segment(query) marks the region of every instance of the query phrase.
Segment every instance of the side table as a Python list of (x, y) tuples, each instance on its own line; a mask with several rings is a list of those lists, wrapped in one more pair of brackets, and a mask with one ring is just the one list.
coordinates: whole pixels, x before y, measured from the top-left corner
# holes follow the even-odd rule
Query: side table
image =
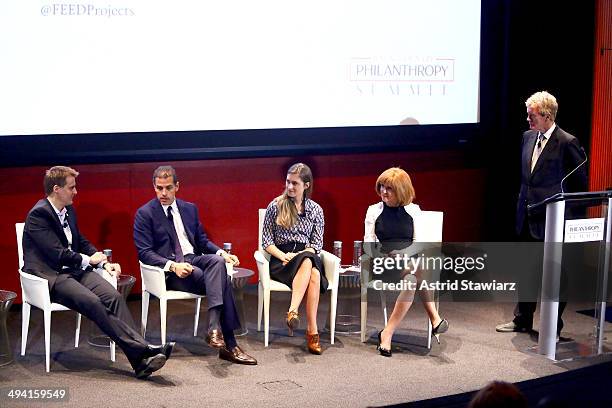
[[(126, 301), (137, 279), (133, 276), (123, 274), (118, 277), (117, 282), (117, 290), (122, 296), (125, 301)], [(105, 348), (110, 348), (110, 338), (106, 335), (102, 333), (95, 324), (92, 332), (89, 337), (88, 342), (91, 346)]]
[(0, 366), (8, 365), (13, 361), (12, 352), (9, 340), (6, 322), (9, 310), (14, 300), (17, 296), (15, 292), (3, 290), (0, 290)]
[[(360, 315), (354, 313), (354, 309), (359, 303), (360, 294), (359, 290), (361, 285), (360, 283), (361, 273), (359, 268), (349, 265), (341, 265), (339, 277), (339, 289), (337, 310), (336, 319), (336, 334), (358, 334), (361, 332), (360, 327)], [(326, 330), (329, 330), (329, 323), (327, 321)]]
[(247, 334), (248, 330), (246, 326), (246, 316), (244, 306), (244, 292), (243, 290), (250, 277), (254, 275), (254, 271), (244, 268), (234, 267), (234, 272), (231, 276), (232, 286), (238, 314), (240, 319), (241, 327), (234, 331), (236, 336), (243, 336)]

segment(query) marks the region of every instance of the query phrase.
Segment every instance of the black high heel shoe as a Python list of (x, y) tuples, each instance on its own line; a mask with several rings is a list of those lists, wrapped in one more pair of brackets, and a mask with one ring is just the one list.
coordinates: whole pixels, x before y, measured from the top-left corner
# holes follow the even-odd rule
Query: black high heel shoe
[(383, 356), (387, 357), (391, 357), (392, 355), (392, 353), (390, 349), (388, 350), (382, 347), (381, 344), (381, 336), (382, 330), (378, 332), (378, 340), (377, 349), (380, 353)]
[(439, 345), (440, 343), (439, 335), (448, 331), (449, 327), (449, 323), (446, 319), (442, 319), (438, 325), (432, 329), (432, 335), (436, 340)]

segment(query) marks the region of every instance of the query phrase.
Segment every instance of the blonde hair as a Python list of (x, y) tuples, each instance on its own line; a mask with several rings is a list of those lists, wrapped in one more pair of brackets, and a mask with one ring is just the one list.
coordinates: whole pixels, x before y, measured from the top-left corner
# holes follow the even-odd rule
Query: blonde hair
[[(298, 210), (292, 199), (288, 196), (286, 186), (283, 194), (276, 199), (278, 211), (276, 221), (277, 225), (281, 226), (286, 229), (292, 228), (298, 222)], [(303, 202), (311, 196), (313, 188), (313, 178), (311, 170), (306, 164), (300, 163), (296, 163), (289, 168), (286, 174), (298, 174), (301, 180), (304, 184), (309, 183), (308, 187), (304, 191)]]
[(386, 170), (379, 176), (376, 182), (375, 189), (378, 195), (381, 195), (380, 190), (383, 185), (391, 186), (395, 192), (399, 203), (402, 207), (411, 203), (415, 197), (415, 191), (409, 175), (402, 169), (398, 167), (394, 167)]
[(556, 98), (552, 95), (546, 91), (541, 91), (535, 93), (528, 98), (525, 102), (526, 108), (537, 108), (539, 114), (544, 117), (548, 115), (553, 122), (555, 120), (558, 109), (558, 104)]
[(45, 193), (48, 197), (53, 191), (54, 186), (64, 187), (66, 184), (67, 178), (71, 176), (75, 178), (80, 174), (72, 168), (65, 166), (54, 166), (47, 170), (46, 170), (43, 183)]

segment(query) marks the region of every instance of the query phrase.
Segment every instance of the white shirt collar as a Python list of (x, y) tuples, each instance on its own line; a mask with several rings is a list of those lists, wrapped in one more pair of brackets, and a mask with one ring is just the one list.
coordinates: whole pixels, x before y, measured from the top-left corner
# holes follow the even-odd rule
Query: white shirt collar
[[(543, 134), (545, 140), (548, 140), (552, 134), (552, 133), (556, 127), (556, 123), (553, 122), (552, 126), (544, 133)], [(540, 134), (542, 134), (541, 131)]]
[(176, 202), (176, 198), (171, 205), (162, 205), (162, 207), (166, 216), (168, 215), (168, 207), (172, 207), (174, 215), (178, 213), (178, 208)]
[(60, 211), (55, 207), (51, 200), (48, 199), (48, 201), (51, 205), (54, 210), (60, 219), (61, 221), (65, 215), (67, 211), (66, 207), (65, 207)]

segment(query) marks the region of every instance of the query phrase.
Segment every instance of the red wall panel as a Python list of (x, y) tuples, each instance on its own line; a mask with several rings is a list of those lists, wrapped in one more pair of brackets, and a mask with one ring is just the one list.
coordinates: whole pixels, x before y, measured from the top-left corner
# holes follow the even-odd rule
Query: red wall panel
[[(363, 220), (367, 206), (377, 201), (374, 186), (377, 176), (388, 167), (399, 165), (410, 173), (416, 188), (417, 202), (424, 209), (445, 211), (444, 236), (447, 241), (480, 239), (483, 220), (485, 173), (482, 169), (469, 169), (461, 152), (408, 152), (322, 156), (299, 158), (312, 167), (314, 175), (314, 199), (322, 205), (326, 217), (325, 248), (330, 250), (332, 241), (341, 239), (349, 249), (353, 241), (363, 238)], [(219, 245), (230, 240), (244, 267), (257, 270), (252, 255), (257, 245), (257, 209), (266, 207), (273, 198), (282, 193), (286, 169), (298, 159), (283, 157), (277, 158), (190, 161), (171, 163), (177, 170), (181, 187), (176, 196), (198, 204), (203, 223), (210, 237)], [(112, 248), (115, 260), (121, 263), (123, 271), (140, 279), (136, 253), (132, 238), (133, 217), (138, 207), (155, 196), (151, 179), (154, 168), (162, 163), (75, 165), (80, 174), (77, 180), (78, 195), (75, 201), (81, 230), (98, 248)], [(46, 167), (4, 168), (0, 186), (8, 211), (0, 228), (0, 255), (6, 265), (0, 279), (0, 288), (20, 292), (14, 223), (23, 221), (36, 200), (43, 197), (42, 178)], [(350, 262), (350, 250), (345, 250), (343, 262)], [(133, 292), (141, 291), (138, 282)]]
[(593, 102), (590, 174), (590, 191), (597, 191), (612, 187), (612, 114), (612, 0), (598, 0), (597, 6), (594, 72)]

